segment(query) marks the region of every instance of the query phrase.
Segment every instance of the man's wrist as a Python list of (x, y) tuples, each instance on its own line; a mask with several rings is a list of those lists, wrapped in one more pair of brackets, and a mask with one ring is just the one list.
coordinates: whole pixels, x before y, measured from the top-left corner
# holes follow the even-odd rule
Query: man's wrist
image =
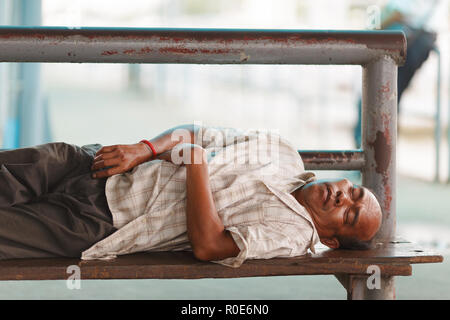
[(142, 152), (141, 153), (143, 158), (143, 162), (146, 162), (152, 160), (154, 157), (155, 156), (152, 149), (145, 143), (141, 141), (137, 144), (141, 147)]

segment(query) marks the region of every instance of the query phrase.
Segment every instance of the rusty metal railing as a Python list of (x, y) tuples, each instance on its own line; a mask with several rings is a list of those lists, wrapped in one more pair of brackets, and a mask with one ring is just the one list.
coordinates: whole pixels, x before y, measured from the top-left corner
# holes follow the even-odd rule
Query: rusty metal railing
[(176, 63), (211, 64), (282, 64), (361, 65), (363, 69), (363, 84), (362, 111), (363, 137), (362, 150), (301, 152), (307, 169), (361, 170), (363, 183), (377, 194), (385, 213), (380, 237), (387, 239), (395, 236), (395, 196), (397, 112), (397, 66), (405, 61), (406, 53), (406, 38), (402, 32), (394, 31), (326, 31), (270, 30), (176, 29), (97, 28), (32, 27), (0, 27), (0, 62), (60, 62), (83, 63)]
[(406, 60), (406, 39), (403, 33), (398, 31), (314, 31), (292, 30), (170, 29), (104, 28), (26, 27), (0, 27), (0, 62), (54, 62), (89, 63), (179, 63), (202, 64), (304, 64), (337, 65), (361, 65), (363, 69), (362, 90), (362, 150), (338, 151), (300, 151), (307, 169), (361, 170), (363, 185), (374, 191), (379, 200), (384, 212), (383, 222), (378, 236), (381, 241), (391, 239), (395, 236), (396, 220), (396, 149), (397, 127), (397, 67)]

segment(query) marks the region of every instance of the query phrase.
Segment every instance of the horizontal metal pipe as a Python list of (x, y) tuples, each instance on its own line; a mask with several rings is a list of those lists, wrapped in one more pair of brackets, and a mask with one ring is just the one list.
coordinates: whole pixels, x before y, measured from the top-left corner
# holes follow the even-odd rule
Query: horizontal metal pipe
[(29, 27), (0, 27), (0, 62), (44, 62), (103, 63), (183, 63), (208, 64), (341, 64), (364, 65), (383, 56), (388, 56), (401, 66), (406, 56), (406, 39), (402, 31), (325, 31), (279, 30), (205, 29), (106, 28)]
[[(305, 169), (310, 170), (358, 170), (362, 169), (365, 163), (364, 155), (363, 151), (358, 150), (342, 151), (304, 151), (298, 150), (299, 153), (304, 163)], [(0, 152), (8, 150), (6, 149), (0, 149)]]
[(299, 153), (304, 163), (305, 169), (310, 170), (360, 170), (365, 166), (365, 161), (364, 152), (360, 150), (332, 151), (305, 151), (299, 150)]

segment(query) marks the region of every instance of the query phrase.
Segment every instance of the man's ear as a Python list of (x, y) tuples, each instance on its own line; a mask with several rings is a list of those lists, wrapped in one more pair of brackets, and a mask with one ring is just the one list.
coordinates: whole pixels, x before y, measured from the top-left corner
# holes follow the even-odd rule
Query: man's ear
[(337, 238), (335, 237), (331, 238), (323, 238), (319, 240), (322, 242), (322, 243), (330, 248), (335, 249), (339, 248), (340, 244)]

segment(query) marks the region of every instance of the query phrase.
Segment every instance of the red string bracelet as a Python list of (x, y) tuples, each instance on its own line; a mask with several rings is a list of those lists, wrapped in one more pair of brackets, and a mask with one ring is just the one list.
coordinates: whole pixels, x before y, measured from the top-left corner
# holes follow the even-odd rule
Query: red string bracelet
[(153, 145), (147, 140), (142, 140), (139, 142), (144, 143), (148, 146), (149, 146), (152, 152), (152, 156), (151, 159), (154, 159), (156, 157), (157, 153)]

